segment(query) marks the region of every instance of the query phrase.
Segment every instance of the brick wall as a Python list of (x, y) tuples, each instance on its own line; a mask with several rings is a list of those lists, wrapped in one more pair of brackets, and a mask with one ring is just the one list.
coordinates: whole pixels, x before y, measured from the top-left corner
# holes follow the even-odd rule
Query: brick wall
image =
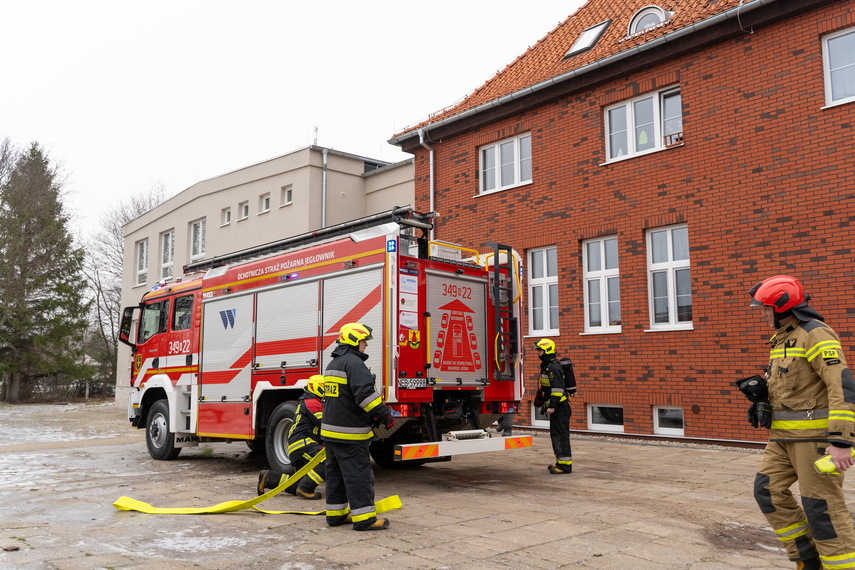
[[(437, 238), (477, 246), (494, 240), (521, 250), (556, 244), (559, 258), (560, 337), (555, 338), (559, 353), (573, 358), (579, 387), (570, 427), (587, 428), (583, 402), (623, 404), (625, 432), (653, 434), (652, 405), (682, 406), (687, 437), (763, 441), (767, 430), (753, 430), (743, 418), (747, 403), (732, 382), (761, 371), (769, 355), (765, 342), (773, 333), (749, 307), (747, 289), (765, 277), (785, 272), (800, 278), (814, 298), (812, 303), (840, 335), (850, 361), (855, 361), (855, 273), (852, 224), (855, 219), (855, 103), (822, 109), (825, 104), (821, 43), (822, 34), (853, 26), (853, 2), (840, 2), (629, 76), (453, 138), (435, 142)], [(605, 165), (604, 106), (677, 83), (682, 90), (684, 146)], [(645, 230), (676, 223), (688, 223), (692, 275), (693, 331), (650, 331)], [(622, 333), (584, 336), (581, 240), (616, 234), (619, 246)], [(528, 131), (532, 132), (533, 184), (479, 197), (478, 146)], [(416, 154), (417, 209), (428, 211), (428, 153), (420, 148)], [(519, 417), (524, 422), (535, 390), (536, 356), (530, 347), (537, 338), (525, 338), (527, 393)]]

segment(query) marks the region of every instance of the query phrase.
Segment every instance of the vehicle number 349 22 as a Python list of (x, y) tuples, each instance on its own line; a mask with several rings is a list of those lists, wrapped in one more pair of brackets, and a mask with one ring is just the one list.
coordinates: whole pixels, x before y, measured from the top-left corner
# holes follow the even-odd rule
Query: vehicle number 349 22
[(190, 339), (169, 342), (169, 354), (177, 354), (186, 353), (190, 351)]

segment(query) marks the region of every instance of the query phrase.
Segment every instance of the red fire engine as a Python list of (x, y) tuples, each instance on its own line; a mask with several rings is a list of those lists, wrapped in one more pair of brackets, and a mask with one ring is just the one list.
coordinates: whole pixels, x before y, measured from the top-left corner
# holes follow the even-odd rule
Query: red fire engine
[(145, 294), (138, 306), (124, 309), (120, 337), (133, 351), (129, 420), (134, 427), (145, 430), (150, 456), (163, 460), (176, 458), (182, 448), (205, 442), (244, 440), (252, 450), (265, 451), (271, 468), (288, 471), (287, 437), (306, 379), (325, 370), (341, 324), (358, 321), (373, 328), (375, 340), (369, 345), (367, 363), (376, 377), (376, 385), (397, 418), (389, 432), (380, 426), (370, 452), (380, 466), (393, 467), (396, 461), (446, 459), (455, 454), (531, 446), (531, 437), (487, 438), (484, 428), (520, 401), (523, 388), (520, 343), (520, 258), (511, 248), (493, 243), (488, 254), (450, 244), (427, 240), (435, 214), (420, 214), (406, 207), (185, 266), (184, 275), (199, 274), (199, 278), (166, 283)]

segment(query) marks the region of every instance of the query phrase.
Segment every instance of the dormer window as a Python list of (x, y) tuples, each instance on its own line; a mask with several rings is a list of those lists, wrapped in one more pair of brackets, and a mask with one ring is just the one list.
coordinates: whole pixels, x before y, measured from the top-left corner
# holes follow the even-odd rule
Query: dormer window
[(607, 20), (598, 24), (583, 31), (582, 33), (570, 49), (565, 55), (565, 59), (577, 54), (593, 48), (596, 43), (606, 30), (611, 21), (612, 20)]
[(628, 32), (628, 36), (640, 33), (650, 28), (653, 28), (663, 23), (668, 21), (673, 14), (673, 12), (666, 11), (659, 7), (654, 5), (649, 5), (637, 11), (630, 21)]

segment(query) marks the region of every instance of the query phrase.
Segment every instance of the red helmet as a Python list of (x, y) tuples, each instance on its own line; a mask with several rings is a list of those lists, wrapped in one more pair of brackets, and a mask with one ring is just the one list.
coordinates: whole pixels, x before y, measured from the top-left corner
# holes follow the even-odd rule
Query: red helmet
[(751, 306), (768, 305), (773, 306), (776, 313), (783, 313), (803, 303), (807, 300), (800, 282), (796, 278), (784, 275), (779, 275), (767, 279), (752, 287), (749, 293), (752, 298)]

